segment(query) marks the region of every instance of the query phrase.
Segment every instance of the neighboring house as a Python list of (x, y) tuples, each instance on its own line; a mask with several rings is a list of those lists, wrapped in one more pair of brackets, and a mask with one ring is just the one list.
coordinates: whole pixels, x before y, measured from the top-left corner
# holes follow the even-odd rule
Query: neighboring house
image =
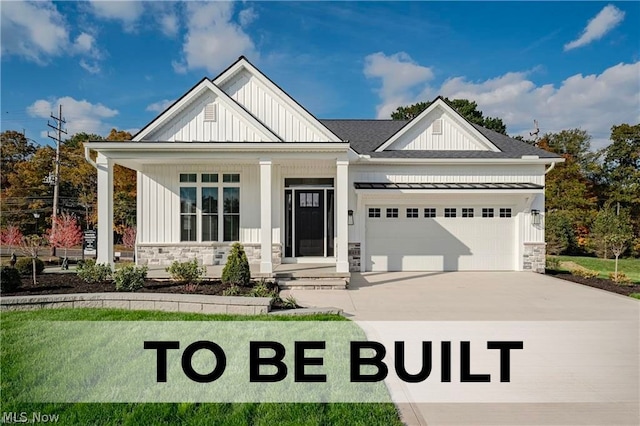
[(113, 217), (113, 164), (119, 164), (137, 170), (137, 263), (160, 266), (194, 257), (206, 265), (221, 264), (232, 242), (241, 241), (251, 262), (259, 264), (261, 272), (269, 273), (280, 262), (335, 264), (336, 271), (382, 271), (531, 270), (544, 272), (544, 196), (545, 172), (562, 158), (468, 122), (440, 97), (414, 120), (318, 120), (243, 57), (211, 81), (206, 77), (138, 133), (130, 142), (91, 142), (86, 145), (88, 161), (90, 151), (97, 151), (98, 185), (98, 262), (110, 262), (113, 257), (113, 236), (110, 225)]

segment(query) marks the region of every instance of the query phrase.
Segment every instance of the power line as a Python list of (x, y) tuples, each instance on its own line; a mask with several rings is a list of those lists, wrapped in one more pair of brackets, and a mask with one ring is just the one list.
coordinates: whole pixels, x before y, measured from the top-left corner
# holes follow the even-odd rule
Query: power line
[[(56, 135), (52, 136), (47, 131), (47, 136), (56, 142), (56, 147), (55, 166), (53, 182), (54, 186), (52, 222), (52, 233), (55, 233), (56, 227), (56, 219), (58, 212), (59, 181), (60, 153), (60, 145), (62, 142), (62, 134), (67, 134), (67, 131), (62, 128), (62, 126), (66, 121), (62, 114), (62, 103), (59, 106), (59, 112), (57, 117), (51, 113), (50, 117), (56, 122), (56, 127), (47, 121), (48, 126), (56, 130)], [(52, 250), (52, 255), (55, 255), (55, 247)]]

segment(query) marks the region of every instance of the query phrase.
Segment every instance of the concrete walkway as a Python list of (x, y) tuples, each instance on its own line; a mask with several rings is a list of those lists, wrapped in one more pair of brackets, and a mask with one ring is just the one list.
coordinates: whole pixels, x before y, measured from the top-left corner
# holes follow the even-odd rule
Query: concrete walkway
[[(587, 328), (584, 341), (579, 342), (589, 351), (589, 347), (610, 349), (606, 358), (598, 358), (595, 370), (601, 370), (598, 366), (608, 367), (609, 375), (602, 380), (616, 380), (616, 395), (598, 400), (602, 392), (596, 386), (583, 388), (578, 377), (574, 385), (584, 391), (584, 402), (510, 403), (445, 403), (399, 404), (404, 421), (408, 424), (457, 425), (640, 425), (639, 360), (640, 301), (634, 299), (539, 274), (510, 272), (494, 273), (477, 273), (459, 272), (451, 273), (405, 272), (352, 274), (349, 290), (289, 290), (302, 306), (331, 306), (343, 309), (346, 316), (358, 321), (391, 320), (420, 321), (472, 321), (480, 326), (483, 321), (502, 321), (505, 326), (515, 321), (531, 321), (535, 326), (537, 321), (557, 321), (558, 328), (565, 324), (583, 324)], [(542, 383), (539, 389), (543, 394), (547, 385), (550, 392), (565, 385), (571, 392), (576, 390), (561, 382)], [(626, 329), (598, 335), (597, 329), (609, 330), (614, 321), (624, 321)], [(587, 362), (590, 353), (578, 353), (575, 362)], [(543, 338), (557, 330), (551, 329), (538, 337)], [(596, 375), (603, 371), (592, 371)]]

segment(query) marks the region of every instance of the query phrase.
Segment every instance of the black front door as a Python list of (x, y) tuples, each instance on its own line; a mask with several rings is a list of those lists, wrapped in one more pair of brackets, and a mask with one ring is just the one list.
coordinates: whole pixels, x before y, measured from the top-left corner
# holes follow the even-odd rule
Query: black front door
[(298, 190), (294, 192), (295, 198), (295, 256), (324, 256), (324, 190)]

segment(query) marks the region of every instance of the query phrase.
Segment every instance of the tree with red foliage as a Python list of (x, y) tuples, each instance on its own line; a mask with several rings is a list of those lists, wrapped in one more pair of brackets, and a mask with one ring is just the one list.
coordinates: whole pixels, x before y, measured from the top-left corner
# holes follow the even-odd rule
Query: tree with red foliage
[(11, 250), (13, 256), (13, 248), (19, 245), (22, 239), (23, 235), (18, 227), (14, 225), (10, 225), (0, 230), (0, 244), (3, 246), (7, 246)]
[(122, 237), (122, 242), (125, 247), (129, 248), (133, 248), (135, 247), (136, 239), (136, 227), (126, 227), (123, 232)]
[(75, 217), (67, 213), (64, 213), (54, 218), (56, 223), (55, 232), (50, 229), (47, 232), (47, 238), (51, 246), (58, 248), (64, 248), (64, 257), (66, 260), (67, 254), (67, 249), (81, 243), (83, 237), (80, 225)]

